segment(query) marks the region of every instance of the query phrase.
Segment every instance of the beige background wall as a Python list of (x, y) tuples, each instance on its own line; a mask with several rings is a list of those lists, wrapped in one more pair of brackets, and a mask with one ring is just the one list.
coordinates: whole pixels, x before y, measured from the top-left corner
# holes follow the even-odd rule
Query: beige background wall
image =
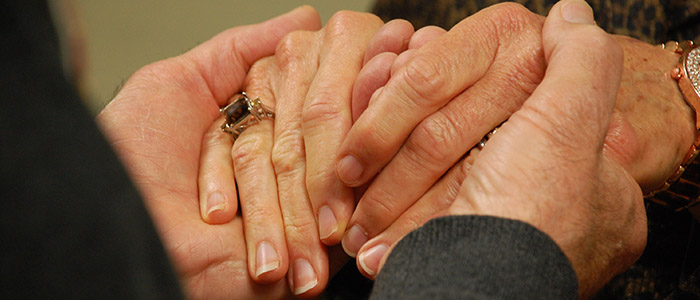
[(96, 111), (112, 98), (116, 87), (139, 67), (151, 62), (179, 54), (206, 40), (222, 30), (239, 25), (255, 23), (271, 18), (304, 4), (310, 4), (318, 9), (324, 22), (336, 11), (345, 9), (360, 11), (368, 11), (374, 0), (254, 0), (129, 0), (125, 1), (105, 0), (75, 0), (75, 9), (80, 17), (86, 42), (86, 61), (84, 82), (82, 88), (92, 110)]

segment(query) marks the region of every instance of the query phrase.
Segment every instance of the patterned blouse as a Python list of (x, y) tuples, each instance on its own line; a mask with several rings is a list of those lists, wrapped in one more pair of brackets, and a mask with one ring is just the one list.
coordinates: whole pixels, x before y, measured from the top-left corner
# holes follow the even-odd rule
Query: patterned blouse
[[(626, 272), (613, 279), (598, 295), (596, 299), (700, 299), (700, 236), (698, 224), (686, 210), (677, 214), (649, 201), (647, 208), (649, 223), (648, 245), (641, 259)], [(594, 10), (597, 24), (610, 33), (630, 36), (652, 44), (658, 44), (670, 40), (686, 40), (690, 39), (700, 42), (700, 0), (587, 0)], [(466, 17), (486, 7), (504, 1), (494, 0), (378, 0), (373, 11), (385, 20), (400, 18), (409, 20), (417, 28), (429, 25), (436, 25), (445, 28), (449, 28)], [(546, 15), (556, 0), (517, 0), (511, 2), (517, 2), (542, 15)]]

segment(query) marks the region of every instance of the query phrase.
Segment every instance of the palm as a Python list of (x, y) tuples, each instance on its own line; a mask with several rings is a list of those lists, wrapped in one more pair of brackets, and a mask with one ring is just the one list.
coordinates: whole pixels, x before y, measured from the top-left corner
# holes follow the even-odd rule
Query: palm
[[(223, 298), (236, 298), (247, 299), (256, 297), (281, 298), (288, 294), (286, 283), (282, 281), (262, 287), (251, 280), (247, 268), (245, 243), (241, 219), (237, 217), (230, 223), (219, 225), (208, 225), (201, 220), (199, 212), (197, 179), (199, 168), (200, 146), (204, 133), (217, 116), (218, 104), (204, 81), (191, 80), (201, 78), (189, 73), (174, 60), (169, 60), (154, 66), (148, 67), (134, 75), (121, 92), (98, 117), (113, 146), (120, 155), (136, 185), (140, 188), (177, 273), (187, 293), (194, 298), (214, 299)], [(165, 77), (168, 84), (160, 83)]]

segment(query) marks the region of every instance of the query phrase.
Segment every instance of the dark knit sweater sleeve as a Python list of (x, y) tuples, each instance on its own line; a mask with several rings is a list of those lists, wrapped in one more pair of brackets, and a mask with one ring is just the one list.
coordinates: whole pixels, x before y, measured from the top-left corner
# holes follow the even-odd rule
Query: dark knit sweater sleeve
[(577, 276), (566, 256), (547, 235), (528, 224), (519, 221), (485, 216), (454, 216), (435, 219), (405, 237), (392, 251), (375, 284), (371, 299), (577, 299)]

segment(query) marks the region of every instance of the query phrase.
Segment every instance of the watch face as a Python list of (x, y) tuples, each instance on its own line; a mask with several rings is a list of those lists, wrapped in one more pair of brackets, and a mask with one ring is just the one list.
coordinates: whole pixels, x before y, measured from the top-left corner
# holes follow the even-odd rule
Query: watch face
[(240, 96), (234, 101), (225, 107), (222, 113), (225, 117), (226, 123), (232, 126), (243, 120), (250, 115), (249, 105), (248, 100), (246, 96)]

